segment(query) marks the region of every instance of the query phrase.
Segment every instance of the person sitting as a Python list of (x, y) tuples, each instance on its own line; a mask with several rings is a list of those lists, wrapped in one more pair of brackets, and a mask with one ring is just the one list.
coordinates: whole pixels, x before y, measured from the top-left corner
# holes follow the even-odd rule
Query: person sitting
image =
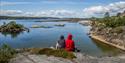
[(65, 50), (67, 51), (71, 51), (75, 52), (75, 47), (74, 40), (72, 40), (72, 36), (73, 38), (72, 34), (68, 34), (68, 36), (65, 42), (67, 43), (65, 43), (66, 45)]
[(59, 40), (58, 40), (56, 45), (56, 49), (60, 49), (65, 48), (65, 40), (63, 35), (61, 35)]

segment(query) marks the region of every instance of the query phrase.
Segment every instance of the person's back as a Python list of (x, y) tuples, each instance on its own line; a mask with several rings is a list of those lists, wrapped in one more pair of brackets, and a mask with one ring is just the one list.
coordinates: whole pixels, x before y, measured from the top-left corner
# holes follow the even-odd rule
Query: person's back
[(57, 42), (56, 49), (66, 48), (65, 47), (65, 40), (63, 35), (62, 34), (60, 38)]
[(75, 51), (75, 45), (73, 39), (72, 41), (72, 36), (73, 35), (69, 34), (66, 41), (66, 45), (65, 49), (68, 51)]

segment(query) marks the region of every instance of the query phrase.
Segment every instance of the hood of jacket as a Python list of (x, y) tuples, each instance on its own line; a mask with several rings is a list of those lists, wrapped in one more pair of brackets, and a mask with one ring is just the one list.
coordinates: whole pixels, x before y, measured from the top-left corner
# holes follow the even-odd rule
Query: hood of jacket
[(68, 34), (67, 40), (68, 38), (68, 40), (72, 40), (72, 36), (73, 38), (72, 34)]

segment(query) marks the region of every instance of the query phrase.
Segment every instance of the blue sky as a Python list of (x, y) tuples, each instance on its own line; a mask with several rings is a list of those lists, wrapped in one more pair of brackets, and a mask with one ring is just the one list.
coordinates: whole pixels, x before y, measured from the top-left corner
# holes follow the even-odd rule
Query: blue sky
[(53, 17), (84, 17), (82, 18), (86, 17), (90, 17), (95, 16), (99, 17), (100, 16), (104, 16), (102, 15), (106, 12), (110, 12), (112, 16), (113, 14), (114, 16), (117, 12), (121, 12), (125, 10), (125, 0), (0, 0), (0, 15), (4, 15), (17, 16), (36, 16)]

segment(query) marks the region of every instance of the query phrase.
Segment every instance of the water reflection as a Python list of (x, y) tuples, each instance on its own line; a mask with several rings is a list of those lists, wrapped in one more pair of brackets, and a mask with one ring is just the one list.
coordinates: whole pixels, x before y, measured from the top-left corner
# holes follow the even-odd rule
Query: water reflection
[(29, 30), (27, 31), (23, 31), (14, 33), (6, 32), (0, 32), (3, 36), (7, 37), (9, 35), (12, 37), (10, 38), (15, 38), (19, 36), (19, 35), (24, 33), (25, 32), (29, 33), (31, 31)]
[(11, 38), (15, 38), (22, 33), (24, 32), (13, 33), (5, 32), (1, 32), (1, 34), (5, 36), (6, 38), (8, 34), (9, 35), (11, 36)]
[[(123, 53), (123, 51), (121, 51), (121, 50), (111, 46), (106, 44), (104, 44), (101, 42), (97, 40), (93, 39), (92, 39), (94, 44), (103, 52), (103, 55), (108, 56), (106, 55), (110, 56), (108, 55), (113, 56), (115, 56), (119, 54), (119, 53)], [(108, 52), (108, 53), (107, 54), (107, 52)]]

